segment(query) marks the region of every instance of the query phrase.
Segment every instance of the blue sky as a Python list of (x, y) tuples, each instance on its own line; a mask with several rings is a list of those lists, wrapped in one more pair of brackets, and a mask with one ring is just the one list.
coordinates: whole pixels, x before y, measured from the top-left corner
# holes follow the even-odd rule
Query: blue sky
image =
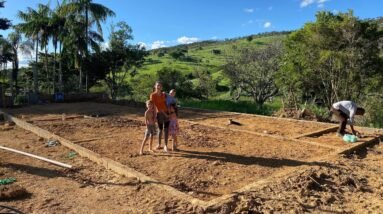
[[(320, 10), (326, 10), (336, 12), (344, 12), (350, 9), (354, 10), (354, 14), (360, 18), (373, 18), (382, 16), (383, 0), (370, 0), (366, 1), (360, 0), (187, 0), (93, 0), (94, 2), (103, 4), (111, 9), (116, 13), (115, 17), (109, 19), (104, 25), (104, 37), (107, 42), (110, 31), (110, 23), (116, 23), (120, 21), (125, 21), (132, 27), (134, 39), (131, 43), (144, 43), (148, 49), (187, 43), (204, 40), (232, 38), (270, 31), (295, 30), (300, 28), (307, 22), (315, 20), (315, 13)], [(13, 20), (13, 25), (19, 22), (16, 16), (18, 10), (24, 10), (28, 7), (36, 8), (37, 3), (47, 3), (49, 0), (6, 0), (5, 8), (0, 9), (0, 16)], [(51, 0), (51, 7), (55, 5), (56, 0)], [(7, 35), (7, 31), (0, 34)]]

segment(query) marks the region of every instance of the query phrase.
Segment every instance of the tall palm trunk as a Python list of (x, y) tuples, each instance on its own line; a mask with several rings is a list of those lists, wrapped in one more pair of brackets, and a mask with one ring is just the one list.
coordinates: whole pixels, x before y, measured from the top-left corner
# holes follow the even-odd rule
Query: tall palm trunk
[(59, 91), (62, 92), (63, 92), (63, 88), (62, 73), (62, 42), (60, 42), (59, 47), (59, 53), (60, 57), (59, 64), (59, 81), (58, 79), (59, 83), (58, 83), (59, 85)]
[(46, 78), (46, 83), (48, 84), (47, 89), (48, 94), (50, 94), (49, 79), (50, 78), (48, 67), (48, 57), (47, 44), (45, 47), (45, 61), (44, 65), (45, 63)]
[[(10, 72), (8, 78), (9, 76), (8, 80), (9, 78), (9, 84), (11, 91), (11, 98), (10, 96), (11, 100), (13, 106), (14, 94), (14, 83), (13, 74), (15, 67), (14, 57), (12, 60), (12, 71)], [(7, 71), (4, 72), (7, 73)]]
[[(85, 18), (86, 18), (85, 22), (86, 44), (85, 61), (86, 62), (88, 62), (88, 54), (89, 56), (88, 47), (88, 26), (89, 16), (88, 12), (89, 8), (87, 7), (89, 7), (89, 3), (86, 3), (85, 14)], [(86, 76), (85, 79), (86, 93), (88, 93), (88, 69), (86, 69), (85, 72), (86, 73), (85, 76)]]
[(19, 66), (18, 57), (18, 53), (17, 46), (13, 46), (13, 50), (12, 65), (12, 70), (10, 79), (11, 95), (12, 103), (17, 94), (17, 79)]
[(82, 89), (82, 67), (80, 64), (79, 69), (79, 90), (81, 93)]
[(82, 63), (81, 59), (82, 61), (81, 57), (82, 59), (81, 55), (76, 57), (80, 57), (77, 59), (78, 61), (79, 77), (79, 91), (82, 92), (82, 75), (83, 77), (82, 72), (82, 67), (81, 63)]
[(39, 44), (39, 40), (37, 37), (36, 42), (36, 48), (35, 61), (35, 65), (33, 71), (33, 76), (34, 88), (34, 92), (37, 97), (38, 91), (38, 50)]
[(57, 45), (57, 41), (55, 41), (54, 48), (54, 55), (53, 66), (52, 81), (52, 85), (53, 93), (55, 93), (56, 92), (55, 87), (56, 83), (55, 85), (56, 79), (56, 59)]

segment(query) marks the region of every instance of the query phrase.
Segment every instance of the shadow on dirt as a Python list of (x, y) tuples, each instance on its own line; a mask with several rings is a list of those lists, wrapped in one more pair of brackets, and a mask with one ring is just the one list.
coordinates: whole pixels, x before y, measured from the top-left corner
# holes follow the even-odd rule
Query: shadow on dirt
[(210, 161), (219, 161), (239, 164), (244, 165), (257, 165), (274, 168), (277, 168), (285, 166), (299, 166), (304, 165), (317, 166), (336, 167), (332, 165), (324, 162), (308, 162), (302, 161), (283, 158), (269, 158), (249, 156), (238, 155), (229, 153), (221, 152), (207, 152), (191, 151), (183, 150), (178, 153), (172, 155), (186, 158), (190, 158), (203, 159)]
[(64, 177), (63, 173), (57, 170), (53, 170), (45, 168), (37, 167), (21, 164), (9, 163), (5, 163), (7, 164), (2, 164), (2, 167), (5, 167), (16, 171), (19, 170), (29, 174), (35, 175), (43, 177), (51, 178), (60, 177)]

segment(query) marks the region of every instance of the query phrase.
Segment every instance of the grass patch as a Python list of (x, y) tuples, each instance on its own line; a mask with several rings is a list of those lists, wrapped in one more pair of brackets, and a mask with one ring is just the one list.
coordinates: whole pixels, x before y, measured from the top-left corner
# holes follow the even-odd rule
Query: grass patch
[(271, 103), (267, 103), (260, 105), (250, 101), (237, 101), (237, 102), (229, 100), (181, 100), (180, 102), (181, 106), (185, 107), (189, 107), (205, 109), (225, 111), (245, 113), (264, 115), (270, 116), (276, 111), (280, 108), (280, 103), (277, 101)]

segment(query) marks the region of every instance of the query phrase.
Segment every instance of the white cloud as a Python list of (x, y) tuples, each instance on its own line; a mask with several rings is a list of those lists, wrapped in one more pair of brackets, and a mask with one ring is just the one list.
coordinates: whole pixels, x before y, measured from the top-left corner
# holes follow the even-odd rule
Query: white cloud
[(158, 41), (154, 41), (151, 45), (151, 49), (156, 49), (164, 47), (166, 47), (165, 43), (166, 42), (162, 41), (156, 40)]
[(252, 8), (246, 8), (245, 7), (244, 12), (249, 13), (253, 13), (254, 11), (254, 9)]
[(179, 38), (178, 37), (177, 42), (180, 44), (189, 44), (199, 41), (199, 39), (195, 37), (188, 37), (184, 36)]
[(211, 37), (212, 40), (217, 40), (219, 38), (216, 36)]
[(138, 42), (137, 45), (146, 49), (147, 49), (147, 44), (143, 42)]
[(263, 26), (265, 28), (270, 28), (272, 24), (270, 23), (272, 22), (265, 22)]
[(330, 0), (301, 0), (300, 7), (303, 8), (315, 3), (316, 3), (319, 8), (323, 8), (324, 7), (324, 3)]
[(301, 9), (302, 8), (310, 5), (314, 3), (316, 1), (314, 0), (302, 0), (300, 4)]

